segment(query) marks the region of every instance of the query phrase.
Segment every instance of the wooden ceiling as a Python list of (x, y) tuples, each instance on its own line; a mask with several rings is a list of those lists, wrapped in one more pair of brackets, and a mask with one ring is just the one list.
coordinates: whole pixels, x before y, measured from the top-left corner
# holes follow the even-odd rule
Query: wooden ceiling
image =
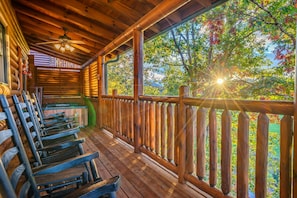
[[(95, 56), (102, 49), (149, 12), (167, 0), (11, 0), (13, 6), (16, 12), (17, 17), (26, 40), (30, 49), (59, 58), (66, 60), (79, 65), (82, 65)], [(224, 1), (225, 0), (191, 0), (185, 5), (150, 27), (143, 32), (146, 40), (194, 15), (196, 15), (209, 8)], [(73, 52), (66, 51), (62, 53), (56, 49), (53, 44), (41, 45), (35, 44), (37, 43), (56, 40), (64, 34), (64, 28), (68, 36), (73, 40), (79, 40), (84, 42), (84, 44), (76, 44)], [(132, 41), (126, 43), (112, 52), (114, 54), (120, 53), (132, 47)]]

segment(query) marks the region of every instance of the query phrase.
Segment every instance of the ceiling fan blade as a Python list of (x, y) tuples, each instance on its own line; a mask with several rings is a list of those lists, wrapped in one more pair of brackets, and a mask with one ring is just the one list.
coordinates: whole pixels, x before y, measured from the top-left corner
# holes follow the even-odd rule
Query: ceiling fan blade
[(40, 45), (51, 44), (60, 43), (60, 41), (46, 41), (48, 42), (44, 42), (36, 43), (36, 45)]
[(84, 52), (88, 53), (92, 52), (90, 50), (86, 48), (79, 45), (73, 43), (72, 45), (71, 43), (72, 46)]
[(84, 41), (76, 40), (68, 40), (69, 43), (74, 44), (85, 44), (85, 42)]

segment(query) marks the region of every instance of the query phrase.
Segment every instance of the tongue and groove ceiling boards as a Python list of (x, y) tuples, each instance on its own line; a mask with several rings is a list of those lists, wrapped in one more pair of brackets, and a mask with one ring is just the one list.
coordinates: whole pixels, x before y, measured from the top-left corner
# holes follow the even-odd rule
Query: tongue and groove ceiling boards
[[(41, 0), (11, 0), (12, 5), (16, 12), (17, 18), (30, 49), (74, 63), (81, 66), (93, 57), (101, 50), (121, 34), (151, 11), (155, 9), (160, 5), (168, 2), (172, 4), (176, 0)], [(155, 24), (146, 29), (144, 33), (145, 40), (150, 38), (167, 29), (198, 13), (209, 8), (213, 5), (223, 2), (222, 0), (191, 0), (184, 5)], [(82, 41), (78, 44), (73, 43), (74, 51), (67, 50), (63, 53), (55, 48), (54, 44), (37, 44), (50, 41), (56, 41), (65, 34), (72, 40)], [(115, 55), (124, 51), (132, 47), (132, 40), (111, 52)]]

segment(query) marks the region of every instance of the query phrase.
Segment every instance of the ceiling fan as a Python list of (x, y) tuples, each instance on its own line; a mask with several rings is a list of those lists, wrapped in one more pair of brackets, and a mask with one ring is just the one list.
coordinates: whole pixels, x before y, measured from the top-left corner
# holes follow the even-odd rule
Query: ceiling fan
[(62, 52), (66, 52), (64, 51), (68, 50), (72, 52), (76, 48), (87, 53), (90, 53), (90, 50), (83, 47), (77, 44), (85, 44), (85, 42), (83, 41), (77, 40), (73, 40), (68, 36), (67, 35), (67, 29), (65, 28), (63, 28), (64, 32), (64, 35), (58, 36), (60, 37), (56, 40), (52, 41), (48, 41), (44, 42), (36, 43), (36, 45), (41, 45), (54, 44), (55, 48), (61, 51)]

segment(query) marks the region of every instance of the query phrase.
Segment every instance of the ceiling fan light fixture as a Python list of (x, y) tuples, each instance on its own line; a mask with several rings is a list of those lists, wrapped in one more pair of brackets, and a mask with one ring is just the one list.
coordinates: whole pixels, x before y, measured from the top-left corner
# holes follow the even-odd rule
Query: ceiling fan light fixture
[(60, 44), (56, 44), (54, 45), (56, 49), (60, 49), (61, 45)]
[(70, 45), (66, 43), (65, 45), (65, 49), (68, 50), (70, 50)]
[(68, 49), (72, 52), (73, 52), (75, 48), (71, 46), (70, 45), (70, 49)]
[(61, 52), (65, 52), (65, 47), (61, 47), (60, 50)]

